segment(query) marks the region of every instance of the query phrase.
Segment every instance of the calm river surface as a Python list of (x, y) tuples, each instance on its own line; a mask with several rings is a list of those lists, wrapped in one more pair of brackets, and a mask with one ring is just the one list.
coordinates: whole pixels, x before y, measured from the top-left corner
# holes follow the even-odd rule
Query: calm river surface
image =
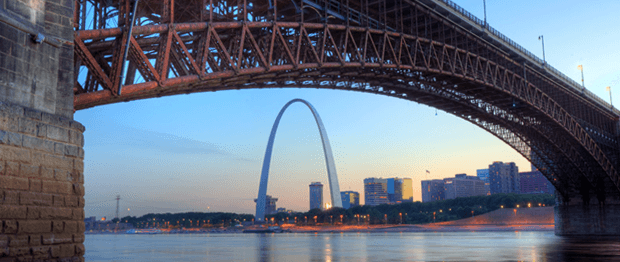
[(573, 240), (556, 236), (551, 232), (421, 232), (391, 233), (322, 233), (254, 234), (189, 234), (135, 235), (86, 235), (85, 245), (86, 249), (85, 261), (293, 261), (297, 262), (306, 261), (620, 261), (620, 240)]

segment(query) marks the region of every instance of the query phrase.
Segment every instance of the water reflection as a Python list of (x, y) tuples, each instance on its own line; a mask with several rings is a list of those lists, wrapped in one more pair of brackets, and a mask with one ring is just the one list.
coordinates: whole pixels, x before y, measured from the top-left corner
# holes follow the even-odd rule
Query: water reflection
[(275, 261), (272, 243), (273, 234), (268, 234), (264, 233), (266, 234), (257, 234), (255, 240), (256, 238), (257, 246), (257, 254), (256, 256), (260, 262), (261, 261), (266, 262)]
[(620, 261), (620, 239), (599, 238), (593, 239), (559, 237), (550, 232), (424, 232), (422, 233), (330, 233), (308, 234), (299, 233), (287, 234), (229, 234), (163, 235), (150, 236), (142, 235), (87, 235), (85, 243), (87, 252), (84, 258), (88, 261), (176, 261), (180, 260), (193, 261), (387, 261), (547, 261)]
[(545, 253), (544, 257), (551, 261), (620, 261), (620, 237), (581, 238), (569, 237), (558, 237), (557, 241), (547, 243), (543, 248)]

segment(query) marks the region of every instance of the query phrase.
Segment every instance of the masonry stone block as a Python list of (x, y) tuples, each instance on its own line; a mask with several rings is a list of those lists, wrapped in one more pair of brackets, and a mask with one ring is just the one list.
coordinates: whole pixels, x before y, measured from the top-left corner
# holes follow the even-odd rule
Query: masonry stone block
[(36, 126), (35, 122), (24, 118), (20, 118), (18, 122), (19, 127), (18, 128), (19, 132), (26, 134), (33, 135), (35, 135), (36, 130)]
[(33, 257), (38, 258), (47, 258), (48, 255), (50, 251), (50, 247), (46, 246), (34, 246), (36, 247), (32, 247), (31, 250)]
[(82, 208), (73, 208), (73, 220), (82, 221), (83, 221), (85, 217), (84, 214), (84, 209)]
[(52, 231), (52, 225), (51, 221), (43, 220), (28, 220), (24, 221), (19, 221), (18, 224), (19, 225), (18, 229), (18, 233), (23, 233), (27, 234), (36, 233), (48, 233)]
[(29, 182), (27, 178), (18, 177), (12, 176), (0, 176), (0, 189), (9, 189), (28, 190), (29, 188)]
[(17, 146), (21, 146), (22, 144), (22, 135), (18, 133), (10, 132), (9, 131), (9, 135), (8, 144), (10, 145)]
[(20, 167), (20, 177), (35, 178), (39, 178), (40, 176), (40, 167), (38, 166), (26, 164), (21, 164)]
[(33, 178), (29, 179), (30, 187), (29, 185), (29, 190), (32, 192), (41, 192), (42, 190), (42, 181), (39, 179), (31, 179)]
[(23, 246), (27, 246), (28, 244), (29, 239), (27, 235), (19, 236), (9, 235), (8, 238), (9, 239), (8, 242), (9, 247), (16, 247)]
[(52, 232), (56, 234), (59, 233), (63, 233), (64, 231), (64, 222), (62, 221), (53, 221), (52, 226)]
[(77, 233), (78, 229), (77, 221), (64, 221), (64, 232), (67, 233), (73, 233), (71, 234)]
[(52, 193), (63, 194), (67, 195), (72, 193), (73, 191), (73, 187), (71, 182), (51, 181), (43, 180), (42, 183), (42, 191), (46, 193)]
[(8, 135), (7, 131), (1, 130), (0, 131), (0, 144), (8, 144)]
[(69, 131), (63, 128), (58, 127), (50, 125), (47, 128), (47, 134), (46, 136), (51, 139), (64, 142), (69, 142)]
[(54, 153), (54, 142), (47, 140), (42, 139), (37, 137), (23, 135), (23, 146), (27, 148), (31, 148), (33, 149), (45, 151), (50, 153)]
[(65, 199), (65, 203), (67, 207), (78, 207), (79, 203), (79, 198), (81, 198), (81, 196), (66, 196)]
[(11, 256), (18, 257), (16, 256), (24, 257), (24, 256), (29, 254), (30, 250), (30, 248), (28, 247), (16, 247), (12, 248), (9, 248), (9, 256)]
[(47, 206), (51, 206), (52, 204), (53, 198), (51, 194), (40, 193), (34, 192), (20, 192), (20, 204), (23, 205), (30, 205)]
[(27, 207), (23, 206), (13, 205), (3, 205), (1, 206), (0, 207), (0, 219), (25, 219), (26, 217), (27, 211)]
[[(56, 245), (52, 246), (50, 246), (50, 252), (52, 257), (55, 258), (61, 257), (60, 256), (60, 246)], [(45, 245), (45, 241), (44, 239), (44, 243)], [(53, 244), (51, 243), (50, 243), (48, 244)]]
[(0, 146), (0, 159), (8, 161), (15, 161), (27, 163), (31, 161), (31, 152), (27, 149), (16, 147), (1, 145)]
[(13, 234), (17, 233), (18, 228), (17, 221), (15, 220), (5, 220), (4, 223), (3, 229), (3, 233), (8, 234)]
[(39, 137), (45, 137), (47, 133), (47, 124), (37, 123), (36, 128), (36, 136)]
[(46, 167), (41, 167), (41, 178), (45, 180), (54, 180), (55, 178), (54, 169)]
[(71, 220), (74, 216), (72, 211), (70, 208), (52, 207), (41, 207), (41, 219), (62, 219)]
[(65, 205), (65, 199), (70, 197), (67, 196), (66, 198), (64, 195), (54, 195), (53, 200), (53, 206), (58, 207), (64, 207)]
[(17, 162), (7, 161), (6, 164), (6, 169), (5, 174), (8, 176), (19, 176), (20, 172), (20, 164)]
[[(4, 234), (0, 235), (0, 248), (3, 248), (8, 247), (9, 240), (9, 236), (7, 235), (2, 235)], [(0, 221), (0, 226), (2, 225), (2, 221)]]
[(41, 235), (39, 234), (35, 234), (33, 235), (29, 235), (29, 245), (32, 246), (37, 246), (41, 245), (42, 241), (41, 240)]
[(24, 116), (31, 119), (41, 121), (42, 119), (42, 112), (28, 108), (25, 108), (24, 111)]
[(40, 218), (41, 216), (41, 207), (35, 206), (28, 206), (27, 209), (27, 219), (30, 220), (35, 220)]
[(64, 154), (66, 150), (65, 149), (65, 145), (64, 143), (56, 142), (54, 144), (54, 153), (57, 154)]
[(0, 203), (1, 203), (4, 205), (17, 205), (19, 202), (19, 191), (9, 190), (3, 190), (4, 194), (4, 198), (2, 199), (0, 199)]

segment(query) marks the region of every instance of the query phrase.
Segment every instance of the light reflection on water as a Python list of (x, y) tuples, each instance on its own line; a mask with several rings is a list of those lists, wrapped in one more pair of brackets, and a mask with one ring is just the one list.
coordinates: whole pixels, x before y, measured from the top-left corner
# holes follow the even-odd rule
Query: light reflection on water
[(87, 235), (85, 243), (86, 249), (85, 261), (274, 261), (462, 261), (466, 260), (473, 261), (620, 261), (620, 239), (574, 239), (558, 237), (551, 232), (417, 232), (415, 233), (330, 233), (308, 234), (300, 233), (278, 234), (204, 234), (138, 235)]

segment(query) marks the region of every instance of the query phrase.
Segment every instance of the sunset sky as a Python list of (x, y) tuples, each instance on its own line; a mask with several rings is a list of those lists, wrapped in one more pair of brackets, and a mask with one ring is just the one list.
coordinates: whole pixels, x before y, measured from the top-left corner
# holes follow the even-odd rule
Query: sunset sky
[[(409, 101), (378, 95), (346, 91), (293, 88), (210, 92), (151, 99), (101, 106), (76, 112), (75, 119), (85, 125), (85, 158), (86, 216), (114, 217), (116, 194), (121, 196), (121, 216), (138, 216), (148, 213), (197, 211), (254, 213), (261, 167), (270, 129), (281, 107), (291, 99), (298, 98), (307, 100), (317, 109), (328, 133), (335, 159), (341, 191), (351, 190), (360, 192), (363, 203), (363, 179), (367, 177), (409, 177), (413, 179), (414, 200), (421, 201), (420, 180), (449, 177), (459, 173), (476, 174), (476, 169), (487, 168), (493, 161), (516, 162), (520, 171), (530, 171), (530, 163), (509, 146), (485, 131), (455, 116)], [(609, 102), (606, 86), (611, 86), (614, 100), (620, 103), (620, 52), (616, 49), (620, 43), (620, 1), (491, 1), (487, 2), (487, 20), (490, 25), (541, 58), (542, 48), (537, 36), (544, 35), (547, 63), (581, 83), (581, 74), (577, 66), (583, 64), (586, 88)], [(299, 211), (308, 211), (308, 185), (315, 180), (325, 184), (324, 199), (330, 199), (326, 171), (319, 133), (311, 113), (302, 103), (296, 103), (289, 107), (281, 120), (274, 146), (268, 193), (279, 199), (276, 206)], [(479, 18), (483, 18), (483, 6), (481, 1), (454, 1)]]

